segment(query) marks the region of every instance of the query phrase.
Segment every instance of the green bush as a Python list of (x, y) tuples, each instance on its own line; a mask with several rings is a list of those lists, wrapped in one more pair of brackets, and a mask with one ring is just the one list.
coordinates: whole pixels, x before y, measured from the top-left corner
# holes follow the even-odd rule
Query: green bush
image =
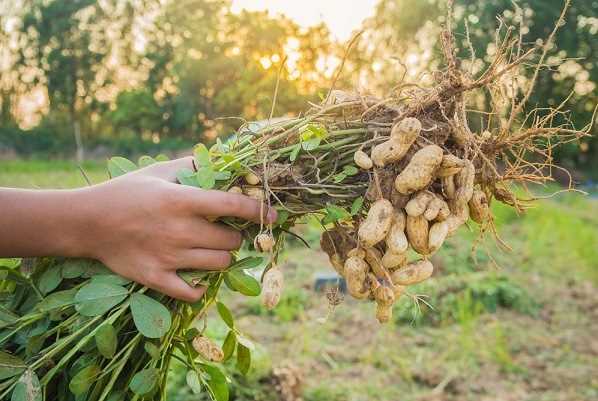
[(259, 316), (272, 316), (282, 322), (289, 322), (298, 320), (300, 316), (304, 313), (306, 305), (308, 302), (309, 298), (305, 290), (299, 288), (287, 287), (283, 292), (282, 296), (277, 306), (272, 310), (266, 309), (262, 304), (260, 299), (256, 298), (251, 299), (246, 302), (245, 306), (247, 315), (248, 314)]
[(463, 321), (484, 313), (493, 313), (501, 308), (508, 309), (527, 314), (534, 314), (538, 308), (537, 302), (520, 286), (507, 276), (491, 272), (475, 272), (470, 274), (451, 275), (444, 277), (436, 277), (432, 282), (421, 285), (417, 292), (427, 296), (417, 303), (405, 298), (395, 307), (396, 319), (400, 324), (409, 323), (437, 325)]

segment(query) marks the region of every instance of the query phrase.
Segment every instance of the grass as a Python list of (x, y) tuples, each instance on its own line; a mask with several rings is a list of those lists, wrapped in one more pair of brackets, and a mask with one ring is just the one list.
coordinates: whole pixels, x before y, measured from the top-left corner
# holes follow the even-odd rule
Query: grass
[[(374, 305), (347, 298), (329, 317), (326, 294), (313, 292), (314, 274), (329, 271), (325, 255), (316, 250), (318, 234), (310, 222), (297, 229), (315, 249), (306, 249), (296, 240), (286, 253), (282, 267), (285, 272), (286, 289), (280, 307), (271, 312), (262, 308), (258, 299), (248, 299), (223, 290), (222, 297), (231, 303), (238, 326), (259, 345), (248, 377), (234, 374), (234, 362), (230, 363), (231, 377), (235, 385), (234, 400), (262, 400), (279, 399), (272, 384), (278, 380), (272, 368), (287, 364), (295, 366), (303, 383), (300, 396), (306, 401), (425, 400), (474, 400), (485, 399), (550, 401), (563, 399), (592, 400), (598, 398), (598, 298), (598, 200), (577, 194), (566, 194), (538, 203), (536, 207), (519, 216), (507, 207), (493, 205), (500, 236), (514, 249), (509, 253), (501, 252), (489, 238), (472, 253), (471, 242), (477, 235), (475, 223), (459, 232), (434, 258), (436, 272), (434, 278), (412, 289), (412, 293), (425, 294), (435, 309), (423, 308), (414, 318), (412, 301), (404, 297), (394, 309), (394, 323), (382, 326), (374, 322)], [(0, 162), (0, 186), (41, 187), (72, 187), (86, 184), (73, 162), (28, 161), (24, 162)], [(178, 383), (184, 382), (184, 371), (173, 367), (170, 400), (187, 401), (205, 399), (179, 391)], [(101, 163), (85, 164), (85, 169), (95, 183), (106, 177)], [(225, 331), (223, 323), (214, 315), (209, 318), (209, 331), (222, 341)]]

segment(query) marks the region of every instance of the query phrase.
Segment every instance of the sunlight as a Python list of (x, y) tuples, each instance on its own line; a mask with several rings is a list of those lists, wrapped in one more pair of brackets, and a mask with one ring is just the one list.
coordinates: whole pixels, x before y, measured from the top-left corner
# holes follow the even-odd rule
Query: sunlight
[(313, 26), (322, 22), (326, 24), (335, 38), (342, 40), (348, 40), (353, 32), (359, 28), (364, 19), (373, 15), (375, 11), (376, 0), (363, 0), (351, 2), (350, 8), (347, 6), (347, 2), (342, 0), (304, 0), (299, 2), (294, 0), (233, 0), (233, 11), (238, 12), (244, 9), (252, 11), (259, 10), (266, 10), (272, 15), (283, 14), (290, 18), (303, 27)]

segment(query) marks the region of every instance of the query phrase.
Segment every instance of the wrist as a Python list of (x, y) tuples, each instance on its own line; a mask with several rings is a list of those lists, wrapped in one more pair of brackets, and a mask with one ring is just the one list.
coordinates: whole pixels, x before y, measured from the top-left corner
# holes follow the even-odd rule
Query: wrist
[(97, 238), (97, 232), (99, 228), (99, 213), (93, 198), (93, 187), (70, 190), (65, 205), (68, 209), (64, 211), (64, 225), (60, 230), (62, 241), (57, 242), (60, 249), (56, 252), (61, 256), (74, 257), (97, 258), (96, 246)]

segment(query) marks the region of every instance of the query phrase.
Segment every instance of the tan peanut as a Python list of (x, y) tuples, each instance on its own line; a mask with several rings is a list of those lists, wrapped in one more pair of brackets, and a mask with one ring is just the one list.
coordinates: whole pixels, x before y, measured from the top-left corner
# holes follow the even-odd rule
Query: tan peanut
[(392, 280), (394, 284), (406, 286), (417, 284), (429, 278), (433, 272), (433, 266), (431, 262), (427, 260), (421, 260), (416, 262), (408, 264), (408, 265), (392, 273)]
[(409, 243), (414, 250), (418, 253), (423, 255), (427, 255), (429, 253), (428, 246), (429, 222), (422, 216), (413, 217), (411, 216), (407, 216), (406, 225), (406, 232)]
[(366, 248), (371, 247), (384, 239), (390, 230), (393, 218), (393, 207), (389, 200), (383, 199), (379, 199), (371, 205), (370, 209), (366, 218), (361, 224), (358, 231), (358, 236), (360, 241)]
[(445, 221), (435, 223), (430, 227), (428, 239), (428, 248), (430, 253), (434, 253), (441, 247), (445, 240), (448, 234), (449, 230), (449, 223)]
[(396, 254), (400, 254), (406, 252), (408, 248), (409, 244), (406, 237), (405, 232), (406, 219), (405, 214), (401, 211), (396, 211), (395, 209), (393, 216), (393, 221), (390, 230), (387, 235), (386, 240), (387, 249), (391, 252)]
[(354, 157), (354, 161), (357, 166), (363, 169), (368, 170), (372, 168), (373, 167), (373, 163), (369, 156), (364, 152), (361, 150), (359, 150), (355, 152)]
[(394, 125), (391, 131), (390, 137), (387, 141), (373, 147), (371, 157), (374, 164), (379, 167), (383, 167), (387, 164), (399, 161), (403, 158), (418, 136), (421, 130), (421, 123), (416, 118), (407, 118)]
[(397, 191), (403, 194), (409, 194), (425, 188), (432, 182), (435, 172), (442, 160), (443, 149), (436, 145), (429, 145), (424, 147), (415, 153), (409, 163), (401, 173), (395, 178), (395, 187)]
[(366, 285), (366, 279), (369, 268), (368, 264), (362, 259), (355, 256), (348, 258), (345, 262), (344, 269), (348, 292), (356, 299), (363, 299), (368, 297), (369, 293), (369, 289)]
[(265, 272), (263, 280), (262, 289), (262, 304), (268, 309), (273, 309), (279, 302), (281, 297), (284, 280), (283, 274), (280, 268), (275, 266)]
[(429, 191), (421, 191), (413, 195), (410, 201), (406, 204), (405, 208), (405, 212), (409, 215), (414, 217), (422, 215), (426, 210), (431, 202), (435, 199), (435, 195)]

